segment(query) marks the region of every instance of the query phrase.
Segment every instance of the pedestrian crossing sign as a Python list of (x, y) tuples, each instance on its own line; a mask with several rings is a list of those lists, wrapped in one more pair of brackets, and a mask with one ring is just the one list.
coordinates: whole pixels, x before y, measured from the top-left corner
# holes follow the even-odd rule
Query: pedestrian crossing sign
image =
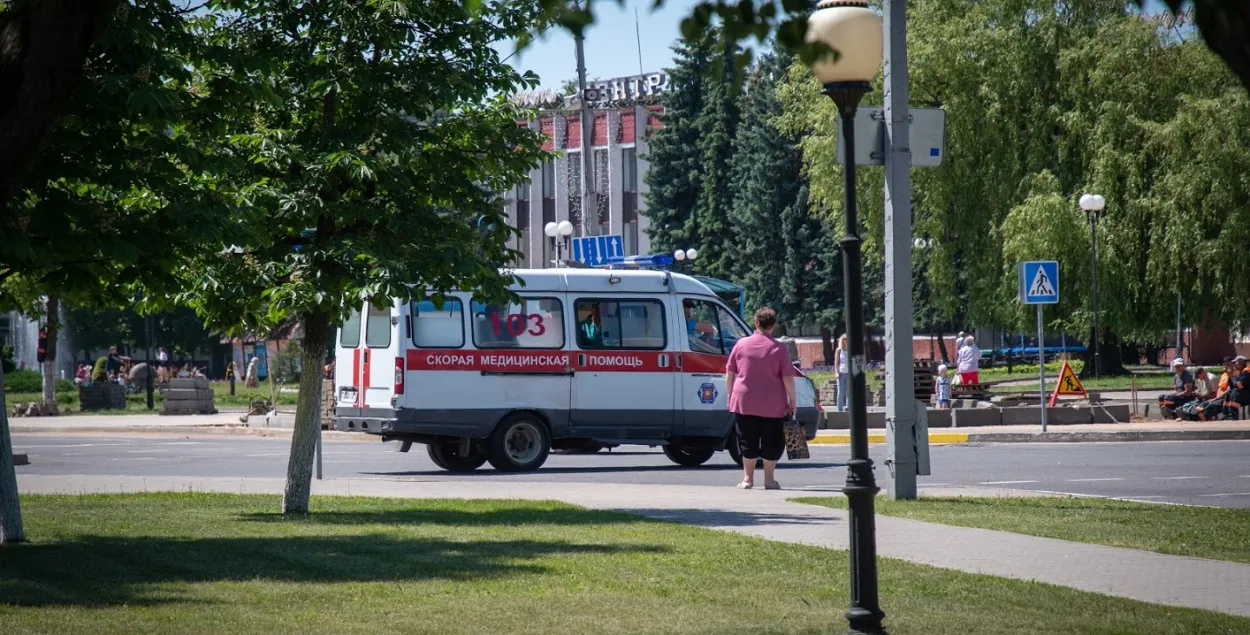
[(1067, 396), (1071, 396), (1088, 397), (1087, 393), (1068, 362), (1064, 361), (1054, 390), (1049, 401), (1048, 407), (1054, 407), (1060, 395)]
[(1057, 261), (1027, 261), (1020, 264), (1020, 301), (1025, 304), (1055, 304), (1059, 302), (1058, 287), (1059, 282)]

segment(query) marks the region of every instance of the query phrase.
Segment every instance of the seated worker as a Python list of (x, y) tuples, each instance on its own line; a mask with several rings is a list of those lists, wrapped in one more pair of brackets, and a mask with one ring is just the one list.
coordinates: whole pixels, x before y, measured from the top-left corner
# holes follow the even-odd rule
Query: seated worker
[(579, 322), (577, 332), (579, 347), (586, 349), (604, 348), (600, 303), (593, 303), (589, 312), (583, 320)]
[(1197, 401), (1201, 401), (1211, 399), (1215, 397), (1217, 389), (1217, 383), (1210, 373), (1203, 367), (1198, 367), (1193, 372), (1195, 383), (1195, 392), (1198, 398)]
[(1224, 397), (1229, 388), (1230, 378), (1234, 370), (1234, 357), (1225, 357), (1223, 361), (1224, 371), (1215, 387), (1215, 393), (1199, 402), (1188, 404), (1177, 411), (1179, 418), (1192, 421), (1205, 421), (1218, 419), (1222, 415), (1224, 404)]
[(1228, 420), (1238, 420), (1240, 407), (1250, 405), (1250, 371), (1247, 367), (1247, 358), (1239, 355), (1234, 360), (1234, 372), (1230, 377), (1229, 391), (1225, 394), (1223, 412), (1221, 419)]
[(683, 304), (688, 335), (690, 351), (720, 354), (725, 354), (727, 351), (722, 351), (715, 327), (711, 323), (697, 318), (695, 314), (696, 302), (686, 299)]
[(1187, 370), (1184, 360), (1178, 357), (1173, 360), (1171, 366), (1174, 373), (1174, 393), (1161, 395), (1158, 399), (1160, 411), (1165, 419), (1176, 418), (1175, 410), (1188, 403), (1197, 400), (1198, 396), (1195, 390), (1193, 375)]

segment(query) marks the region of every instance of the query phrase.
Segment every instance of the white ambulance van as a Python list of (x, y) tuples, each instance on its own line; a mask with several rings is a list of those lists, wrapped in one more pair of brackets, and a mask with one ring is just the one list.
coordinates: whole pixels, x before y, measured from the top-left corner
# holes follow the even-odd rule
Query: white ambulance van
[[(689, 276), (663, 271), (558, 268), (514, 271), (524, 284), (512, 287), (521, 300), (506, 306), (479, 304), (466, 292), (449, 293), (441, 308), (429, 301), (360, 308), (340, 328), (335, 361), (335, 429), (379, 435), (383, 440), (426, 444), (432, 461), (448, 471), (472, 471), (488, 462), (501, 472), (538, 470), (552, 450), (592, 450), (626, 444), (661, 446), (671, 461), (697, 467), (725, 448), (740, 462), (724, 381), (727, 357), (736, 342), (752, 330), (705, 285)], [(796, 380), (799, 419), (809, 440), (815, 437), (819, 412), (813, 383), (801, 375)]]

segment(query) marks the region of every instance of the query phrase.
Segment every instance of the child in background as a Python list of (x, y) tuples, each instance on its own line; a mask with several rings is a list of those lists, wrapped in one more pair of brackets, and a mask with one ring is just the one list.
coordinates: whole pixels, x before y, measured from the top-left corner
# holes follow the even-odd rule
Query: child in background
[(951, 385), (947, 366), (943, 364), (938, 366), (937, 371), (938, 375), (936, 384), (937, 398), (938, 409), (949, 409), (951, 406)]

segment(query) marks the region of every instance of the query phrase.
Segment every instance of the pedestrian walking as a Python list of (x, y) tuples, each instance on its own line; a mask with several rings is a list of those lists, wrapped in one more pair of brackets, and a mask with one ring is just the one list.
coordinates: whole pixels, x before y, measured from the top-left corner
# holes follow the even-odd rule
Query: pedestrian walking
[(965, 386), (979, 384), (979, 367), (980, 349), (976, 346), (974, 336), (968, 335), (964, 340), (964, 344), (959, 350), (957, 356), (957, 368), (960, 378), (960, 385)]
[(850, 375), (848, 349), (849, 348), (847, 335), (843, 334), (839, 339), (837, 348), (835, 352), (835, 363), (837, 383), (836, 404), (837, 412), (844, 412), (847, 408), (850, 383)]
[(776, 465), (784, 449), (784, 425), (786, 418), (794, 413), (796, 408), (794, 369), (786, 349), (772, 335), (777, 320), (776, 311), (763, 306), (754, 313), (755, 333), (739, 341), (729, 356), (726, 368), (726, 386), (729, 393), (729, 409), (735, 415), (737, 435), (743, 461), (743, 480), (737, 487), (750, 490), (754, 485), (754, 476), (757, 459), (763, 458), (764, 466), (765, 489), (781, 489), (775, 478)]

